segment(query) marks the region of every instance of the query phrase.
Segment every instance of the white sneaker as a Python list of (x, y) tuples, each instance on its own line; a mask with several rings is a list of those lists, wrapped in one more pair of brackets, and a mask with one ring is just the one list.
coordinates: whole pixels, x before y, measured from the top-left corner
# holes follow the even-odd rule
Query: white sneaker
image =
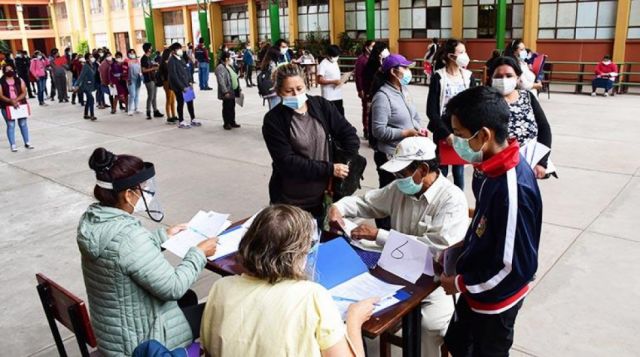
[(593, 97), (597, 96), (596, 95), (596, 92), (592, 92), (591, 95)]
[(26, 143), (25, 146), (26, 149), (33, 149), (35, 148), (32, 144), (28, 143)]
[(606, 91), (604, 94), (604, 97), (608, 97), (609, 95)]
[(191, 126), (199, 127), (203, 124), (199, 121), (200, 120), (194, 119), (192, 120), (191, 121)]
[(132, 112), (128, 112), (128, 116), (133, 116), (134, 113)]
[(181, 129), (190, 129), (191, 127), (191, 125), (183, 121), (183, 122), (178, 125), (178, 128)]
[(18, 150), (16, 145), (11, 145), (11, 151), (13, 152), (17, 152)]
[(134, 114), (142, 114), (142, 112), (138, 110), (136, 110), (135, 109)]

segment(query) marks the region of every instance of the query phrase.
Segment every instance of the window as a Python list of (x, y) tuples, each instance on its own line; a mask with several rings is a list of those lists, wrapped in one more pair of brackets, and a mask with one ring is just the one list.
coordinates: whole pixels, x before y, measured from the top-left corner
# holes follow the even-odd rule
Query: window
[(223, 6), (222, 9), (223, 28), (224, 42), (244, 42), (248, 41), (249, 30), (249, 26), (247, 12), (247, 5), (239, 5), (235, 6)]
[[(367, 29), (366, 24), (366, 10), (365, 1), (359, 0), (345, 0), (345, 30), (350, 37), (356, 39), (366, 39), (366, 33)], [(379, 39), (388, 38), (388, 8), (388, 0), (376, 0), (374, 9), (375, 27), (374, 38)]]
[[(258, 20), (258, 30), (260, 41), (270, 39), (272, 43), (273, 43), (279, 39), (271, 39), (271, 30), (269, 12), (269, 1), (262, 0), (257, 4)], [(279, 4), (280, 37), (283, 39), (288, 39), (289, 35), (288, 8), (287, 1), (281, 0)]]
[(316, 34), (321, 38), (329, 38), (329, 0), (298, 0), (298, 22), (299, 26), (298, 31), (298, 38), (301, 40), (305, 40), (310, 33)]
[(102, 4), (102, 0), (91, 0), (90, 3), (90, 10), (91, 14), (98, 14), (103, 12)]
[(145, 30), (135, 30), (135, 41), (137, 44), (141, 44), (145, 43), (147, 38)]
[(147, 0), (133, 0), (132, 3), (132, 7), (135, 8), (142, 8), (143, 6), (143, 2), (149, 1)]
[(64, 19), (68, 18), (67, 10), (66, 7), (65, 3), (56, 3), (55, 6), (56, 16), (60, 19)]
[(168, 12), (162, 12), (163, 19), (163, 23), (165, 40), (165, 46), (170, 46), (172, 43), (177, 42), (184, 44), (185, 40), (185, 36), (183, 20), (182, 11), (172, 11)]
[(126, 2), (129, 0), (112, 0), (111, 8), (115, 11), (116, 10), (124, 10), (126, 7)]
[(451, 0), (400, 0), (400, 38), (435, 38), (433, 37), (443, 38), (450, 37), (451, 33)]
[(631, 8), (629, 16), (629, 26), (627, 38), (630, 39), (640, 39), (640, 0), (631, 0)]
[(95, 33), (94, 36), (96, 48), (107, 47), (108, 45), (107, 37), (106, 33)]
[[(463, 38), (495, 38), (496, 34), (497, 20), (497, 0), (464, 0), (463, 19)], [(523, 0), (507, 0), (507, 6), (505, 38), (521, 38), (523, 35), (524, 9)]]
[[(539, 8), (539, 27), (538, 38), (543, 39), (614, 39), (617, 6), (617, 2), (612, 0), (587, 1), (563, 0), (541, 0)], [(634, 17), (632, 15), (629, 21), (633, 21)]]

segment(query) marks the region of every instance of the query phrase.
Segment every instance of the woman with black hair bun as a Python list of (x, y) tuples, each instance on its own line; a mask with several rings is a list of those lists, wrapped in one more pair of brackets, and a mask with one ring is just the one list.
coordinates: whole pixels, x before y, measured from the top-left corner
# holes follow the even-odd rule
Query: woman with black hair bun
[(82, 216), (78, 227), (77, 242), (81, 255), (82, 270), (87, 291), (91, 321), (98, 343), (98, 350), (103, 356), (131, 355), (136, 346), (145, 340), (154, 339), (171, 349), (187, 346), (199, 332), (199, 317), (190, 319), (198, 309), (204, 308), (196, 303), (189, 306), (179, 305), (187, 296), (193, 298), (193, 292), (188, 289), (197, 279), (206, 264), (206, 257), (215, 254), (217, 238), (207, 239), (187, 251), (181, 263), (174, 267), (161, 252), (161, 244), (170, 237), (187, 228), (185, 224), (151, 231), (147, 230), (133, 212), (146, 212), (153, 221), (160, 221), (163, 217), (154, 183), (155, 170), (153, 164), (131, 155), (116, 155), (103, 148), (96, 148), (89, 160), (89, 167), (95, 172), (96, 180), (94, 195), (98, 202), (91, 205)]

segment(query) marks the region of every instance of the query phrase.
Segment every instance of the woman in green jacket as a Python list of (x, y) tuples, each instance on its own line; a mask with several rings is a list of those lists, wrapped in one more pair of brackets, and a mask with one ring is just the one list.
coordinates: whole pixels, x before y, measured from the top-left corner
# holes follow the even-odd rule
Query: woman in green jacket
[(206, 263), (206, 257), (214, 255), (217, 239), (208, 239), (190, 249), (177, 267), (172, 266), (162, 254), (160, 245), (171, 236), (185, 229), (186, 224), (152, 232), (146, 229), (132, 213), (145, 211), (153, 221), (159, 222), (164, 216), (159, 207), (154, 182), (155, 171), (152, 164), (130, 155), (115, 155), (101, 147), (93, 152), (88, 164), (96, 173), (96, 184), (93, 194), (99, 202), (90, 205), (79, 222), (77, 241), (82, 257), (82, 269), (87, 292), (92, 324), (98, 341), (98, 350), (105, 356), (130, 356), (137, 345), (146, 340), (155, 339), (171, 349), (185, 346), (192, 342), (192, 329), (177, 302), (197, 279)]

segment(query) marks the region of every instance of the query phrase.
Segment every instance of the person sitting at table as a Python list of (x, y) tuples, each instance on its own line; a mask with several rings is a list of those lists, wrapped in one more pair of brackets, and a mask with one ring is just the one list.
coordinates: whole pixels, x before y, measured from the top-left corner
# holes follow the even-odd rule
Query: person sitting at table
[(239, 261), (246, 270), (245, 274), (226, 277), (216, 281), (210, 291), (202, 318), (200, 339), (207, 356), (339, 356), (365, 356), (361, 332), (362, 324), (371, 317), (377, 298), (367, 299), (350, 305), (346, 317), (346, 327), (329, 292), (319, 284), (308, 280), (305, 271), (307, 257), (314, 244), (315, 226), (311, 215), (297, 207), (286, 205), (274, 205), (261, 210), (240, 242), (238, 251)]
[(602, 60), (602, 61), (597, 64), (595, 70), (596, 77), (592, 81), (592, 91), (591, 96), (596, 96), (596, 92), (597, 88), (605, 88), (604, 96), (607, 97), (609, 96), (609, 92), (612, 90), (614, 82), (618, 75), (618, 66), (611, 61), (611, 57), (609, 55), (605, 55)]
[(275, 90), (282, 99), (282, 103), (270, 110), (264, 117), (262, 131), (266, 146), (272, 159), (273, 172), (269, 184), (270, 203), (290, 204), (305, 209), (317, 218), (324, 218), (323, 200), (325, 191), (332, 177), (343, 178), (348, 177), (349, 169), (347, 165), (333, 162), (333, 145), (339, 146), (342, 150), (352, 153), (357, 153), (360, 145), (356, 130), (339, 112), (337, 108), (327, 100), (321, 97), (308, 95), (302, 72), (296, 64), (287, 64), (278, 67), (274, 74)]
[[(468, 227), (468, 206), (465, 196), (461, 190), (440, 174), (436, 146), (428, 137), (409, 137), (399, 142), (395, 155), (380, 168), (393, 174), (397, 179), (385, 187), (369, 191), (362, 196), (353, 196), (345, 197), (332, 205), (328, 212), (328, 219), (332, 227), (343, 230), (344, 224), (343, 217), (354, 218), (378, 218), (390, 216), (391, 228), (404, 234), (412, 235), (429, 246), (431, 250), (436, 256), (445, 249), (461, 241)], [(453, 300), (447, 296), (442, 288), (438, 288), (428, 296), (422, 309), (422, 325), (424, 332), (422, 336), (422, 356), (439, 356), (441, 345), (454, 309)], [(358, 240), (362, 239), (375, 241), (379, 245), (384, 245), (390, 232), (365, 223), (361, 224), (351, 231), (351, 238)]]
[[(206, 264), (206, 257), (215, 254), (217, 239), (207, 239), (188, 250), (181, 263), (174, 267), (161, 252), (161, 244), (170, 237), (185, 229), (186, 224), (148, 231), (132, 213), (146, 213), (153, 220), (158, 222), (163, 219), (154, 182), (154, 165), (132, 155), (116, 155), (103, 148), (96, 148), (89, 160), (89, 166), (96, 173), (95, 197), (99, 202), (90, 205), (81, 218), (77, 232), (77, 242), (81, 255), (82, 271), (87, 292), (92, 326), (97, 338), (98, 350), (102, 356), (129, 356), (142, 341), (155, 339), (170, 349), (185, 346), (192, 342), (193, 332), (198, 330), (199, 317), (188, 319), (198, 307), (196, 295), (188, 289), (197, 279)], [(178, 306), (190, 298), (191, 305), (182, 309)]]

